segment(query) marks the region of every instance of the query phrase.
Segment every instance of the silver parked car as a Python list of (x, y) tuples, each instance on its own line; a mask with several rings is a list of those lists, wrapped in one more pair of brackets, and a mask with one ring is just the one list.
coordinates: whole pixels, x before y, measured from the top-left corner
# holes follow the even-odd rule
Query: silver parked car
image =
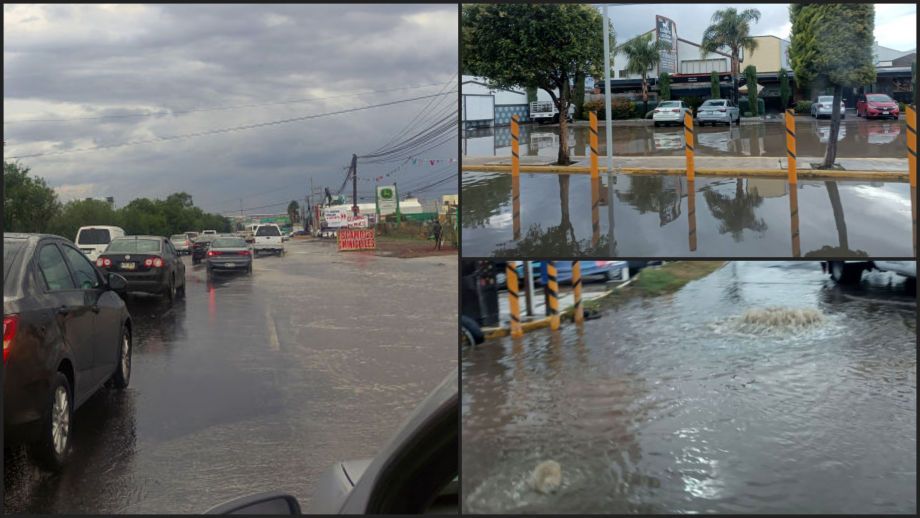
[(234, 236), (220, 236), (211, 241), (205, 259), (207, 271), (209, 275), (216, 270), (243, 271), (250, 274), (252, 273), (253, 252), (251, 246), (242, 237)]
[(828, 270), (832, 278), (837, 282), (844, 284), (854, 284), (859, 282), (862, 276), (863, 271), (869, 270), (886, 271), (896, 273), (916, 282), (916, 262), (912, 261), (829, 261)]
[[(459, 514), (459, 408), (458, 375), (456, 369), (420, 404), (399, 431), (374, 459), (338, 462), (320, 476), (312, 496), (308, 513), (331, 514)], [(275, 514), (294, 515), (302, 513), (297, 498), (287, 494), (275, 491), (252, 495), (231, 501), (209, 510), (207, 514)]]
[[(833, 96), (819, 96), (817, 100), (811, 105), (811, 115), (815, 118), (826, 117), (830, 118), (832, 116), (833, 102)], [(840, 108), (841, 119), (845, 119), (845, 104), (841, 99)]]
[(714, 124), (719, 123), (729, 124), (740, 120), (740, 109), (729, 100), (725, 99), (710, 99), (705, 101), (698, 109), (697, 114), (697, 122), (701, 127), (708, 123)]

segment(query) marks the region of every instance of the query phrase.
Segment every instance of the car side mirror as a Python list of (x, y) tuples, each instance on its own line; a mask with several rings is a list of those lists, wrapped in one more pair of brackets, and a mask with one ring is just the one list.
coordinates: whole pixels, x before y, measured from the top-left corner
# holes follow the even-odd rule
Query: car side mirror
[(126, 279), (120, 275), (113, 273), (108, 273), (107, 281), (109, 289), (110, 289), (118, 293), (123, 293), (127, 291), (128, 284)]
[(277, 515), (301, 515), (301, 506), (295, 497), (284, 493), (274, 492), (265, 492), (251, 495), (232, 500), (208, 510), (205, 514), (244, 514), (249, 515), (254, 514)]

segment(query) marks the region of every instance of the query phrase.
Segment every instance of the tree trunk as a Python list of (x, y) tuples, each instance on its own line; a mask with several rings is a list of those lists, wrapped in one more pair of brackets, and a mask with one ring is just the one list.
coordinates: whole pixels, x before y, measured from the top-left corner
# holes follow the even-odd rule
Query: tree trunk
[(826, 169), (832, 168), (836, 159), (837, 147), (837, 141), (840, 125), (840, 104), (842, 96), (843, 87), (840, 85), (836, 85), (833, 90), (833, 101), (830, 131), (826, 152), (821, 168)]
[(643, 120), (648, 111), (648, 91), (647, 78), (643, 73), (642, 80), (642, 85), (643, 107), (643, 111), (642, 116)]
[(829, 196), (838, 235), (838, 241), (839, 247), (843, 250), (849, 250), (848, 240), (848, 236), (843, 208), (837, 184), (835, 181), (825, 181), (825, 185)]
[(567, 95), (561, 95), (558, 103), (559, 115), (559, 123), (560, 141), (557, 164), (560, 165), (569, 165), (571, 162), (569, 155), (567, 117), (569, 102)]

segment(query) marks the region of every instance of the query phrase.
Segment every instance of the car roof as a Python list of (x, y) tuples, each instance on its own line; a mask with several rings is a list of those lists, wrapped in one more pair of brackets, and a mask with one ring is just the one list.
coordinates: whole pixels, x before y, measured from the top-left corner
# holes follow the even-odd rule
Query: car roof
[(3, 232), (4, 240), (9, 239), (18, 239), (27, 240), (31, 242), (36, 242), (42, 239), (48, 238), (65, 240), (66, 242), (71, 240), (58, 235), (39, 233), (11, 233)]
[(137, 239), (149, 239), (156, 240), (167, 239), (163, 236), (147, 235), (125, 235), (127, 236), (122, 236), (115, 238), (116, 240)]

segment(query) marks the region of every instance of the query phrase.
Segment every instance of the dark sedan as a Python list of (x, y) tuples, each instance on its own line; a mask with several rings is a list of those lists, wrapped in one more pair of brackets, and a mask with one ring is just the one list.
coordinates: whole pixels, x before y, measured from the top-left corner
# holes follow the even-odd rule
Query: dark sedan
[(96, 265), (105, 271), (111, 271), (123, 276), (128, 281), (128, 291), (160, 294), (171, 303), (177, 296), (184, 296), (186, 285), (185, 273), (186, 268), (175, 248), (167, 238), (160, 236), (125, 236), (112, 241), (96, 261)]
[(201, 263), (205, 258), (211, 242), (216, 236), (212, 235), (203, 235), (192, 239), (191, 249), (192, 261), (193, 265)]
[(74, 412), (107, 382), (119, 389), (127, 388), (131, 373), (132, 325), (129, 313), (120, 294), (127, 286), (125, 279), (115, 274), (103, 274), (69, 240), (56, 236), (29, 234), (4, 234), (3, 400), (4, 446), (27, 443), (34, 459), (41, 465), (50, 469), (60, 468), (65, 462), (69, 451)]

